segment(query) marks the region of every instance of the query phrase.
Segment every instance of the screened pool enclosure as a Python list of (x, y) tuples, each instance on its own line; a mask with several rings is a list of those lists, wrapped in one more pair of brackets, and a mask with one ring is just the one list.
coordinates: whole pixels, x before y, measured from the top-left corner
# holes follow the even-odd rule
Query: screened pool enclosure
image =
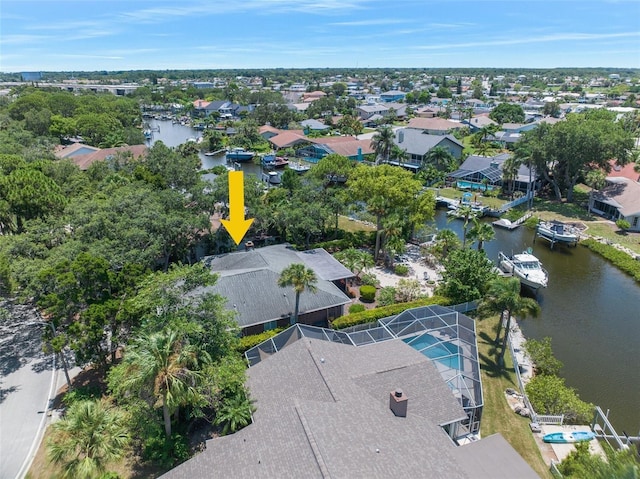
[(297, 324), (245, 352), (250, 367), (302, 337), (336, 342), (359, 347), (393, 339), (400, 339), (408, 345), (430, 358), (444, 380), (467, 413), (468, 419), (465, 424), (471, 433), (479, 432), (483, 403), (482, 390), (474, 321), (467, 316), (447, 307), (433, 305), (406, 310), (399, 315), (382, 319), (364, 329), (348, 332)]

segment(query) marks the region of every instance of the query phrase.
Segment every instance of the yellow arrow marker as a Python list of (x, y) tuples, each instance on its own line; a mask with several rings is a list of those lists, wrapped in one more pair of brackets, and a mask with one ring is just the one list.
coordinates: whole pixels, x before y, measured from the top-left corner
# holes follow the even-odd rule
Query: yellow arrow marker
[(240, 243), (254, 220), (255, 219), (245, 219), (243, 171), (229, 171), (229, 220), (220, 219), (236, 244)]

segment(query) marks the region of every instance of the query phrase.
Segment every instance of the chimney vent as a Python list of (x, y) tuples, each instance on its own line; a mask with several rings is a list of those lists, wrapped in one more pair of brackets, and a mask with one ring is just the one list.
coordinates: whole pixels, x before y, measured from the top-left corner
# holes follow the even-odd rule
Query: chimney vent
[(401, 389), (398, 388), (390, 393), (390, 398), (389, 402), (391, 411), (398, 417), (406, 417), (407, 413), (408, 399)]

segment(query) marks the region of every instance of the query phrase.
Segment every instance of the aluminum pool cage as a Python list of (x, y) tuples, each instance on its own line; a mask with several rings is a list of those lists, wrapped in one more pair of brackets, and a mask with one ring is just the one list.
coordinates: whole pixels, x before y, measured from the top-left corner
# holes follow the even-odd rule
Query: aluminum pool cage
[(474, 320), (465, 315), (450, 308), (436, 305), (432, 305), (407, 310), (396, 316), (381, 319), (366, 329), (349, 332), (298, 324), (291, 327), (247, 351), (245, 355), (251, 367), (274, 353), (303, 337), (340, 343), (355, 346), (364, 346), (392, 339), (400, 339), (432, 360), (444, 380), (467, 413), (468, 419), (464, 424), (472, 434), (479, 433), (483, 404), (483, 398)]

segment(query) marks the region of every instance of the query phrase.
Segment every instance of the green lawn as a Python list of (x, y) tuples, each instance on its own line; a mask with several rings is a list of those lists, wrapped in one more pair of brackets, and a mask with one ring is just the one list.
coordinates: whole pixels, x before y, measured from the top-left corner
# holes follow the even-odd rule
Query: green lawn
[[(508, 201), (494, 197), (487, 196), (483, 196), (480, 192), (472, 192), (474, 199), (489, 207), (494, 209), (498, 209)], [(437, 194), (443, 197), (448, 198), (457, 199), (461, 199), (464, 191), (454, 188), (449, 187), (445, 188), (437, 188)]]
[(518, 389), (517, 381), (510, 356), (506, 356), (506, 367), (502, 371), (496, 364), (495, 346), (493, 340), (498, 319), (498, 316), (476, 322), (478, 348), (481, 365), (481, 371), (484, 401), (481, 431), (481, 435), (485, 437), (495, 433), (500, 433), (537, 473), (542, 478), (552, 479), (552, 475), (543, 460), (529, 427), (529, 419), (521, 417), (513, 412), (506, 400), (504, 392), (508, 388)]
[(343, 216), (339, 216), (338, 220), (338, 224), (339, 228), (343, 230), (348, 232), (369, 231), (375, 231), (375, 227), (369, 225), (358, 221), (351, 220), (347, 217)]

